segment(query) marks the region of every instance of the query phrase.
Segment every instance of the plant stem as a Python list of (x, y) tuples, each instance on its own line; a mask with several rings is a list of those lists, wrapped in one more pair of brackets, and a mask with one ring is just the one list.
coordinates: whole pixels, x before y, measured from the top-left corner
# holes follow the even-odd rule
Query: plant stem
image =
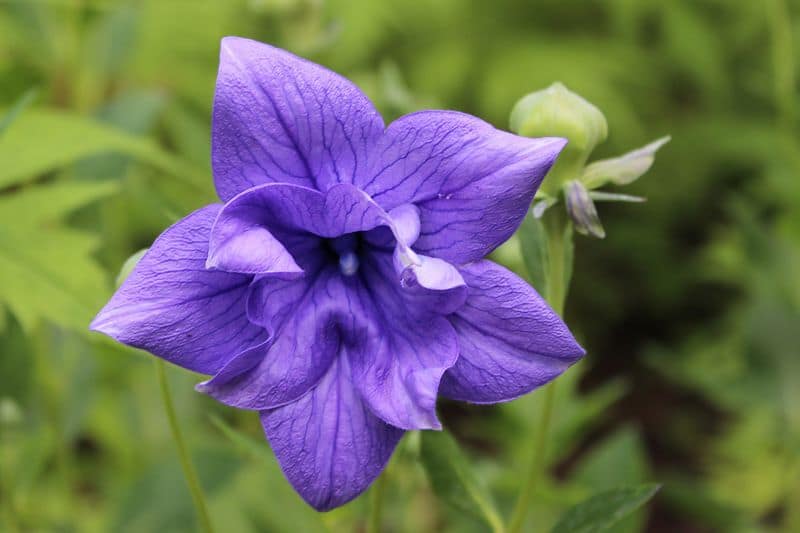
[(2, 434), (0, 434), (0, 452), (2, 452), (2, 463), (0, 463), (0, 499), (2, 501), (6, 524), (9, 532), (16, 532), (20, 531), (17, 521), (14, 507), (13, 494), (13, 483), (11, 468), (13, 458), (11, 452), (11, 437), (12, 427), (1, 427), (7, 423), (0, 418), (0, 430), (2, 430)]
[(522, 530), (533, 493), (540, 479), (544, 465), (546, 443), (549, 432), (550, 421), (552, 416), (555, 392), (555, 383), (550, 383), (544, 390), (544, 402), (540, 416), (537, 438), (534, 446), (527, 477), (514, 508), (508, 529), (509, 533), (518, 533)]
[[(563, 315), (564, 305), (571, 275), (572, 263), (571, 225), (561, 209), (552, 209), (545, 214), (543, 222), (547, 236), (547, 241), (549, 262), (547, 270), (547, 283), (546, 300), (559, 315)], [(544, 387), (544, 395), (537, 433), (527, 475), (514, 508), (508, 529), (509, 533), (518, 533), (522, 531), (533, 494), (542, 478), (546, 467), (546, 449), (554, 407), (556, 383), (553, 382)]]
[[(797, 87), (792, 34), (793, 21), (789, 7), (785, 0), (770, 0), (765, 3), (767, 20), (770, 31), (774, 81), (774, 94), (778, 123), (780, 127), (792, 141), (786, 149), (794, 150), (793, 132), (796, 118), (795, 98)], [(786, 512), (782, 525), (789, 531), (798, 531), (800, 527), (800, 508), (794, 504), (800, 496), (800, 483), (797, 474), (800, 470), (800, 464), (796, 457), (796, 447), (791, 439), (791, 430), (796, 427), (797, 418), (791, 416), (792, 410), (787, 407), (792, 405), (793, 397), (787, 386), (784, 390), (784, 407), (783, 411), (784, 423), (788, 433), (786, 451), (786, 465), (785, 470), (788, 474), (786, 501)]]
[(380, 533), (381, 529), (381, 524), (384, 495), (388, 475), (388, 467), (379, 476), (376, 481), (371, 493), (370, 506), (370, 511), (367, 526), (367, 533)]
[(779, 118), (783, 126), (788, 128), (794, 126), (796, 81), (795, 75), (792, 38), (792, 20), (785, 0), (770, 0), (766, 2), (767, 14), (767, 22), (770, 28), (772, 44), (772, 57), (775, 80), (775, 101)]
[(158, 377), (165, 409), (174, 441), (175, 441), (185, 478), (189, 487), (192, 499), (197, 513), (200, 529), (207, 533), (213, 533), (213, 529), (205, 500), (203, 491), (189, 454), (179, 426), (166, 374), (166, 364), (160, 358), (156, 362)]

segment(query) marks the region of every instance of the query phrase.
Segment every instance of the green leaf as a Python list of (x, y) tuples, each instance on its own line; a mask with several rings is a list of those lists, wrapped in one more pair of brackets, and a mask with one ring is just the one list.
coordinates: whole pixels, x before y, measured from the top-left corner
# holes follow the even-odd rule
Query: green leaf
[(186, 180), (200, 188), (207, 179), (206, 173), (162, 150), (149, 140), (126, 133), (83, 116), (61, 111), (39, 109), (23, 114), (0, 140), (0, 189), (20, 183), (30, 178), (93, 155), (104, 153), (120, 153), (140, 159), (179, 179)]
[(0, 135), (2, 135), (9, 126), (27, 106), (31, 104), (37, 95), (37, 90), (31, 89), (24, 93), (10, 109), (0, 119)]
[(549, 265), (547, 235), (544, 227), (540, 219), (528, 213), (524, 219), (518, 232), (522, 254), (532, 286), (541, 294), (547, 294), (547, 272)]
[(503, 531), (504, 527), (491, 495), (474, 474), (454, 439), (446, 431), (423, 431), (421, 437), (421, 460), (434, 491), (441, 500), (457, 509), (471, 514), (483, 520), (496, 532)]
[(268, 448), (263, 441), (256, 441), (251, 437), (240, 432), (232, 427), (220, 417), (212, 413), (209, 417), (212, 424), (218, 429), (240, 450), (250, 456), (263, 459), (270, 457)]
[(568, 290), (570, 285), (573, 271), (574, 259), (574, 250), (573, 229), (571, 223), (567, 223), (564, 228), (562, 236), (562, 242), (564, 261), (563, 284), (564, 282), (564, 298), (566, 299)]
[(94, 313), (98, 310), (106, 291), (104, 272), (90, 256), (96, 245), (96, 240), (92, 235), (61, 225), (60, 221), (69, 212), (113, 192), (116, 186), (108, 183), (95, 182), (91, 183), (59, 183), (31, 188), (17, 193), (0, 196), (0, 280), (0, 301), (8, 307), (17, 318), (25, 331), (30, 331), (40, 319), (47, 319), (55, 323), (84, 331)]
[(552, 530), (552, 533), (597, 533), (605, 531), (643, 505), (654, 496), (661, 486), (657, 484), (647, 484), (639, 486), (618, 488), (599, 493), (566, 511)]
[(579, 180), (589, 189), (595, 189), (608, 183), (619, 185), (626, 185), (636, 180), (649, 170), (654, 162), (655, 153), (670, 140), (670, 136), (665, 136), (647, 145), (617, 157), (594, 162), (586, 166)]

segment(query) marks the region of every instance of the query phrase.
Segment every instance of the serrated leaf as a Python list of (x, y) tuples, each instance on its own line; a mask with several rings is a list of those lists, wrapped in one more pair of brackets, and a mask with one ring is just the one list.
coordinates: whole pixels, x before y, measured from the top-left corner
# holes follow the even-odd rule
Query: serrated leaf
[(164, 151), (147, 139), (126, 133), (83, 116), (67, 112), (40, 109), (29, 111), (21, 116), (0, 140), (0, 189), (23, 182), (29, 178), (93, 155), (104, 153), (121, 153), (140, 159), (180, 179), (199, 185), (206, 180), (205, 173)]
[(483, 520), (496, 532), (503, 531), (503, 524), (490, 494), (474, 474), (469, 464), (453, 438), (446, 431), (423, 431), (421, 437), (421, 460), (434, 491), (441, 500), (459, 510), (469, 513), (478, 518)]
[(670, 140), (670, 136), (665, 136), (643, 147), (639, 148), (617, 157), (594, 162), (586, 166), (579, 180), (589, 189), (595, 189), (608, 183), (619, 185), (626, 185), (636, 180), (649, 170), (653, 163), (657, 151)]
[(0, 302), (6, 305), (17, 318), (25, 331), (30, 331), (41, 318), (83, 331), (101, 303), (105, 293), (104, 272), (90, 256), (96, 245), (96, 239), (88, 234), (59, 224), (60, 219), (69, 212), (112, 192), (115, 186), (106, 183), (60, 183), (32, 188), (0, 197)]
[(619, 488), (601, 492), (578, 504), (565, 512), (554, 527), (551, 533), (599, 533), (605, 531), (643, 505), (654, 496), (661, 486), (657, 484), (647, 484), (638, 486)]
[(528, 213), (524, 219), (518, 232), (523, 259), (532, 285), (540, 294), (547, 294), (547, 273), (549, 262), (547, 235), (541, 220)]

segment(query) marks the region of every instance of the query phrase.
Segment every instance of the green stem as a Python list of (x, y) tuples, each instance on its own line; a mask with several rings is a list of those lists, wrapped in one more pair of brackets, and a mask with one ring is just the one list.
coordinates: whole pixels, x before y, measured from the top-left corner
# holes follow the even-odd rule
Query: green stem
[[(572, 268), (571, 226), (561, 209), (551, 209), (545, 216), (543, 222), (547, 236), (549, 264), (548, 263), (546, 300), (558, 314), (562, 316)], [(537, 433), (527, 475), (514, 508), (508, 528), (509, 533), (518, 533), (522, 531), (533, 494), (544, 475), (546, 464), (546, 451), (555, 401), (556, 382), (552, 382), (544, 388), (544, 395)]]
[(388, 473), (388, 469), (385, 469), (378, 478), (375, 483), (371, 492), (370, 509), (367, 526), (367, 533), (380, 533), (383, 507), (384, 494), (387, 482)]
[[(770, 0), (765, 3), (767, 20), (770, 30), (772, 59), (774, 74), (774, 94), (778, 125), (790, 135), (795, 125), (796, 111), (795, 104), (797, 86), (792, 37), (792, 28), (793, 22), (789, 8), (785, 0)], [(790, 444), (786, 448), (786, 469), (790, 480), (787, 484), (787, 511), (783, 524), (787, 531), (800, 531), (800, 508), (794, 504), (800, 497), (800, 483), (796, 474), (800, 469), (800, 465), (796, 458), (796, 448)], [(783, 410), (786, 426), (791, 429), (794, 425), (788, 409)], [(786, 398), (785, 405), (792, 405), (792, 398)], [(785, 396), (791, 396), (788, 391)], [(790, 151), (795, 148), (790, 146)]]
[(533, 450), (533, 454), (525, 481), (514, 508), (508, 529), (509, 533), (518, 533), (522, 530), (532, 496), (542, 475), (544, 464), (546, 445), (553, 408), (555, 393), (555, 383), (550, 383), (544, 390), (544, 403), (542, 407), (536, 441)]
[(166, 374), (166, 364), (161, 359), (157, 359), (156, 363), (159, 382), (165, 409), (184, 473), (198, 517), (200, 528), (207, 533), (212, 533), (213, 529), (201, 485), (193, 465), (179, 426)]
[(766, 3), (767, 11), (767, 22), (770, 28), (770, 34), (772, 42), (772, 56), (775, 79), (775, 99), (780, 121), (786, 127), (794, 126), (796, 81), (795, 76), (792, 37), (792, 20), (787, 6), (784, 0), (770, 0)]
[[(13, 495), (12, 463), (11, 450), (11, 434), (12, 429), (9, 427), (0, 427), (2, 431), (2, 435), (0, 435), (0, 451), (2, 451), (2, 464), (0, 464), (0, 500), (2, 500), (6, 524), (9, 532), (16, 532), (20, 531), (16, 518), (16, 512), (14, 508)], [(0, 420), (0, 426), (4, 425), (6, 421)], [(6, 435), (8, 438), (1, 438)]]

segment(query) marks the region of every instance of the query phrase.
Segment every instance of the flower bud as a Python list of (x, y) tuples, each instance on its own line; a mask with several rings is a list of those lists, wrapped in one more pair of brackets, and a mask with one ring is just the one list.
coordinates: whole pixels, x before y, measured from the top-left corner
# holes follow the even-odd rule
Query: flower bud
[(567, 211), (575, 226), (576, 231), (584, 235), (591, 235), (598, 238), (605, 238), (605, 232), (600, 220), (594, 203), (589, 192), (583, 184), (577, 180), (571, 180), (565, 184), (565, 200)]
[(20, 408), (13, 399), (6, 397), (2, 397), (0, 400), (0, 426), (10, 426), (18, 424), (22, 421), (22, 414)]
[(510, 119), (511, 130), (519, 135), (530, 137), (554, 136), (567, 138), (569, 142), (563, 151), (543, 186), (546, 192), (555, 192), (568, 180), (577, 178), (595, 146), (606, 139), (608, 126), (603, 113), (595, 106), (560, 83), (556, 82), (546, 89), (530, 93), (518, 101), (512, 111)]

